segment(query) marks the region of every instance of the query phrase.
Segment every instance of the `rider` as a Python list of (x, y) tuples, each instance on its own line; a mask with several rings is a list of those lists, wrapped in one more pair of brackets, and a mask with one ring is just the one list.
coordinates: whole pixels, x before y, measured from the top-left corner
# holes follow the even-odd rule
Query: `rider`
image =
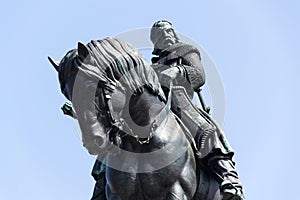
[[(192, 99), (194, 91), (200, 92), (200, 87), (204, 85), (205, 81), (205, 75), (203, 67), (201, 63), (200, 51), (195, 47), (181, 42), (175, 32), (170, 22), (166, 20), (156, 21), (152, 27), (150, 36), (151, 40), (154, 45), (153, 56), (152, 61), (154, 70), (156, 71), (165, 94), (169, 92), (169, 85), (171, 80), (175, 86), (183, 86), (185, 89), (188, 97)], [(198, 161), (204, 164), (215, 176), (220, 185), (220, 190), (223, 196), (223, 200), (230, 200), (228, 199), (240, 200), (244, 199), (242, 188), (242, 186), (235, 168), (235, 164), (232, 159), (234, 153), (231, 148), (223, 133), (213, 119), (211, 119), (209, 115), (201, 114), (195, 115), (196, 112), (189, 109), (182, 108), (180, 105), (181, 102), (176, 101), (179, 103), (174, 102), (172, 106), (173, 112), (180, 117), (183, 113), (194, 117), (190, 120), (182, 119), (183, 122), (188, 128), (192, 132), (189, 125), (192, 123), (198, 127), (194, 137), (196, 144), (198, 150), (205, 149), (206, 152), (202, 156), (198, 157)], [(205, 142), (205, 138), (210, 138), (212, 142)], [(204, 149), (203, 145), (207, 145)]]

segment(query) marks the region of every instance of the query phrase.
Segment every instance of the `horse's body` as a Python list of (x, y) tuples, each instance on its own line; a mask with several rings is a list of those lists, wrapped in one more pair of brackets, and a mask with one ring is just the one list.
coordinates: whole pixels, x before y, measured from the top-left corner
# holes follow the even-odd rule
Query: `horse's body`
[[(126, 43), (115, 39), (108, 38), (103, 40), (90, 42), (87, 46), (79, 44), (78, 48), (68, 52), (59, 65), (54, 63), (59, 74), (62, 92), (73, 103), (82, 132), (84, 146), (93, 154), (108, 152), (105, 156), (106, 164), (107, 189), (106, 193), (108, 199), (136, 199), (140, 200), (165, 199), (192, 199), (197, 189), (196, 163), (191, 146), (182, 127), (170, 109), (170, 99), (167, 101), (161, 89), (157, 78), (154, 72), (135, 49)], [(202, 186), (205, 191), (206, 186)], [(98, 158), (103, 158), (103, 155)]]
[[(107, 166), (113, 166), (119, 165), (117, 170), (110, 167), (106, 169), (108, 183), (107, 190), (108, 199), (119, 199), (115, 197), (121, 197), (121, 199), (184, 199), (191, 199), (196, 189), (195, 161), (191, 147), (172, 112), (164, 111), (158, 115), (163, 115), (164, 119), (158, 126), (152, 134), (153, 134), (148, 143), (141, 144), (137, 139), (129, 135), (123, 133), (121, 148), (134, 154), (123, 152), (116, 155), (109, 154), (107, 158)], [(157, 108), (153, 109), (159, 111), (165, 106), (161, 105), (160, 99), (153, 99), (153, 95), (145, 91), (141, 96), (136, 99), (135, 108), (140, 108), (144, 109), (145, 104), (152, 105), (157, 102)], [(158, 117), (157, 114), (152, 114), (145, 112), (144, 114), (148, 116), (151, 123)], [(177, 156), (178, 158), (167, 161), (180, 150), (182, 154)], [(132, 118), (138, 117), (139, 113), (134, 113)], [(139, 133), (133, 129), (133, 133)], [(154, 154), (159, 150), (159, 154)], [(148, 131), (149, 135), (151, 130)]]

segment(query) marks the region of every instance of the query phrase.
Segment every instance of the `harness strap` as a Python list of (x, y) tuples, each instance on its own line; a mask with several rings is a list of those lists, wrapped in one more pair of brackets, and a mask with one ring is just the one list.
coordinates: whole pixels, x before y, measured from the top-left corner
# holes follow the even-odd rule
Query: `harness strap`
[(106, 103), (107, 109), (107, 115), (110, 121), (110, 122), (112, 126), (116, 121), (113, 116), (112, 114), (113, 110), (113, 107), (111, 101), (111, 97), (110, 92), (106, 89), (102, 88), (103, 94), (104, 94), (104, 98)]
[[(180, 125), (184, 132), (193, 149), (194, 149), (194, 153), (198, 156), (202, 155), (201, 154), (197, 147), (194, 137), (195, 137), (195, 134), (194, 136), (182, 121), (179, 116), (178, 117), (175, 113), (175, 116)], [(170, 93), (173, 93), (173, 90), (181, 90), (183, 91), (185, 96), (188, 97), (188, 96), (184, 87), (180, 86), (173, 86), (170, 91)], [(176, 96), (175, 92), (174, 95)], [(170, 99), (170, 94), (169, 97)]]

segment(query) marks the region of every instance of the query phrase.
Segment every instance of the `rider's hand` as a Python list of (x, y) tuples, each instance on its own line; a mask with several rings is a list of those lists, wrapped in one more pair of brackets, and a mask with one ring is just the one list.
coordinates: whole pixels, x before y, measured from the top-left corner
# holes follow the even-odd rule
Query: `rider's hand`
[(171, 68), (165, 70), (160, 73), (159, 76), (160, 81), (161, 85), (168, 87), (173, 80), (180, 74), (180, 72), (179, 68), (175, 67), (171, 67)]

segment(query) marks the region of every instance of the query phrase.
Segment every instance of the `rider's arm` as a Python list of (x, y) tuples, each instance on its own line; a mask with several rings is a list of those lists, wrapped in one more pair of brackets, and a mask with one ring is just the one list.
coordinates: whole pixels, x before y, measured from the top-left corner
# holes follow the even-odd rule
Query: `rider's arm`
[(182, 75), (185, 76), (194, 89), (198, 89), (200, 87), (204, 85), (205, 81), (205, 74), (204, 69), (201, 63), (201, 59), (199, 54), (195, 52), (192, 52), (186, 55), (185, 55), (181, 62), (182, 63), (178, 66)]

